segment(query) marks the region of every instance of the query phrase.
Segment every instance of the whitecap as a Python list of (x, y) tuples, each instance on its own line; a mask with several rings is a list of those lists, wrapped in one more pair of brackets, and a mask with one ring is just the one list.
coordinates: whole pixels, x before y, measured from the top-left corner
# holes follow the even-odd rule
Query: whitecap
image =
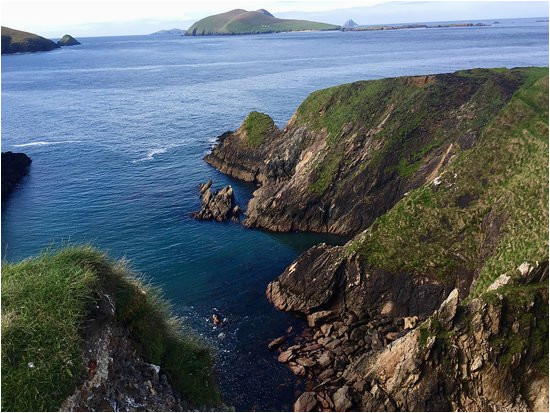
[(162, 154), (168, 151), (169, 147), (164, 147), (162, 148), (157, 148), (149, 150), (146, 157), (138, 159), (133, 161), (133, 163), (141, 162), (151, 160), (153, 160), (156, 154), (157, 155)]
[(62, 144), (73, 143), (82, 142), (78, 140), (67, 140), (65, 141), (38, 141), (21, 144), (16, 144), (12, 146), (17, 147), (27, 147), (40, 146), (57, 145)]

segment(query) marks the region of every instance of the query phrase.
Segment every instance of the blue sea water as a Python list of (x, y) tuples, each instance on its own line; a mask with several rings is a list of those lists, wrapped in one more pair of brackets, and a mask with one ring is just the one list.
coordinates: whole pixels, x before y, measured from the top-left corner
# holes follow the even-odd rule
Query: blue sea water
[[(196, 222), (189, 215), (199, 208), (198, 184), (212, 177), (215, 187), (233, 184), (238, 202), (245, 206), (255, 187), (226, 177), (202, 161), (218, 134), (237, 127), (251, 109), (269, 113), (280, 127), (288, 120), (301, 101), (313, 90), (352, 81), (392, 76), (438, 73), (476, 67), (548, 66), (548, 23), (526, 19), (506, 20), (489, 27), (424, 29), (365, 32), (292, 33), (254, 36), (208, 37), (144, 36), (82, 38), (82, 45), (43, 53), (2, 56), (1, 120), (2, 150), (22, 151), (34, 159), (29, 175), (7, 201), (2, 203), (1, 230), (2, 259), (18, 260), (63, 243), (93, 243), (116, 257), (127, 257), (134, 268), (163, 289), (178, 314), (218, 348), (220, 382), (226, 401), (238, 410), (291, 410), (297, 387), (294, 378), (265, 347), (270, 340), (284, 333), (288, 326), (302, 323), (292, 316), (275, 311), (265, 300), (265, 286), (306, 248), (328, 237), (304, 234), (276, 234), (246, 229), (235, 223)], [(228, 319), (225, 327), (214, 328), (209, 320), (214, 307)]]

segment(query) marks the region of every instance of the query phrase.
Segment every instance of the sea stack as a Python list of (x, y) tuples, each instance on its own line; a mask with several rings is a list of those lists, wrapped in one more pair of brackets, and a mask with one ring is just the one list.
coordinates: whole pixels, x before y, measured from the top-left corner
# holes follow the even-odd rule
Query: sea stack
[(75, 39), (75, 38), (68, 34), (65, 34), (57, 43), (58, 46), (69, 46), (80, 45), (81, 43)]

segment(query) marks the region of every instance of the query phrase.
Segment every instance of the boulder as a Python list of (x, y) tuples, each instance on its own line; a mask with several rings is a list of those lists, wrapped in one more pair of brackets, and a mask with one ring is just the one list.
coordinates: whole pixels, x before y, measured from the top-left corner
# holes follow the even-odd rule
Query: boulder
[(294, 412), (307, 412), (312, 411), (316, 407), (317, 403), (316, 396), (314, 392), (303, 392), (294, 404)]
[(352, 403), (351, 398), (349, 392), (349, 386), (345, 385), (340, 388), (334, 393), (333, 398), (333, 402), (335, 407), (335, 411), (342, 412), (346, 411), (352, 407)]
[(286, 336), (281, 336), (271, 341), (268, 345), (269, 350), (273, 350), (279, 347), (284, 343), (286, 342), (287, 338)]
[(230, 219), (238, 221), (242, 211), (240, 207), (235, 204), (233, 190), (231, 186), (227, 186), (213, 193), (211, 191), (212, 182), (210, 179), (207, 183), (203, 184), (199, 187), (202, 203), (200, 211), (193, 213), (193, 218), (200, 220), (215, 220), (220, 222), (225, 221)]
[(316, 312), (307, 316), (307, 321), (309, 326), (313, 328), (313, 327), (317, 327), (319, 325), (327, 319), (335, 314), (335, 312), (330, 310), (326, 310), (328, 311), (322, 311)]

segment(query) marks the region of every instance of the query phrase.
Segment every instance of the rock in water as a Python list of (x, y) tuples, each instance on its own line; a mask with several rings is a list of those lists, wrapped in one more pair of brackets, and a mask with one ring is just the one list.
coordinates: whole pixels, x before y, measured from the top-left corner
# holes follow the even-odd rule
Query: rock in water
[(200, 189), (202, 204), (200, 211), (193, 213), (193, 217), (199, 220), (215, 220), (221, 222), (230, 219), (238, 221), (241, 213), (241, 209), (234, 201), (234, 193), (231, 186), (227, 186), (213, 193), (210, 190), (212, 183), (211, 179), (206, 183), (201, 185)]
[(79, 45), (82, 44), (75, 39), (75, 38), (68, 34), (65, 34), (57, 43), (58, 46), (70, 46)]
[(2, 199), (4, 199), (11, 194), (18, 182), (28, 173), (28, 169), (32, 161), (25, 153), (13, 153), (8, 151), (1, 154), (1, 173)]

